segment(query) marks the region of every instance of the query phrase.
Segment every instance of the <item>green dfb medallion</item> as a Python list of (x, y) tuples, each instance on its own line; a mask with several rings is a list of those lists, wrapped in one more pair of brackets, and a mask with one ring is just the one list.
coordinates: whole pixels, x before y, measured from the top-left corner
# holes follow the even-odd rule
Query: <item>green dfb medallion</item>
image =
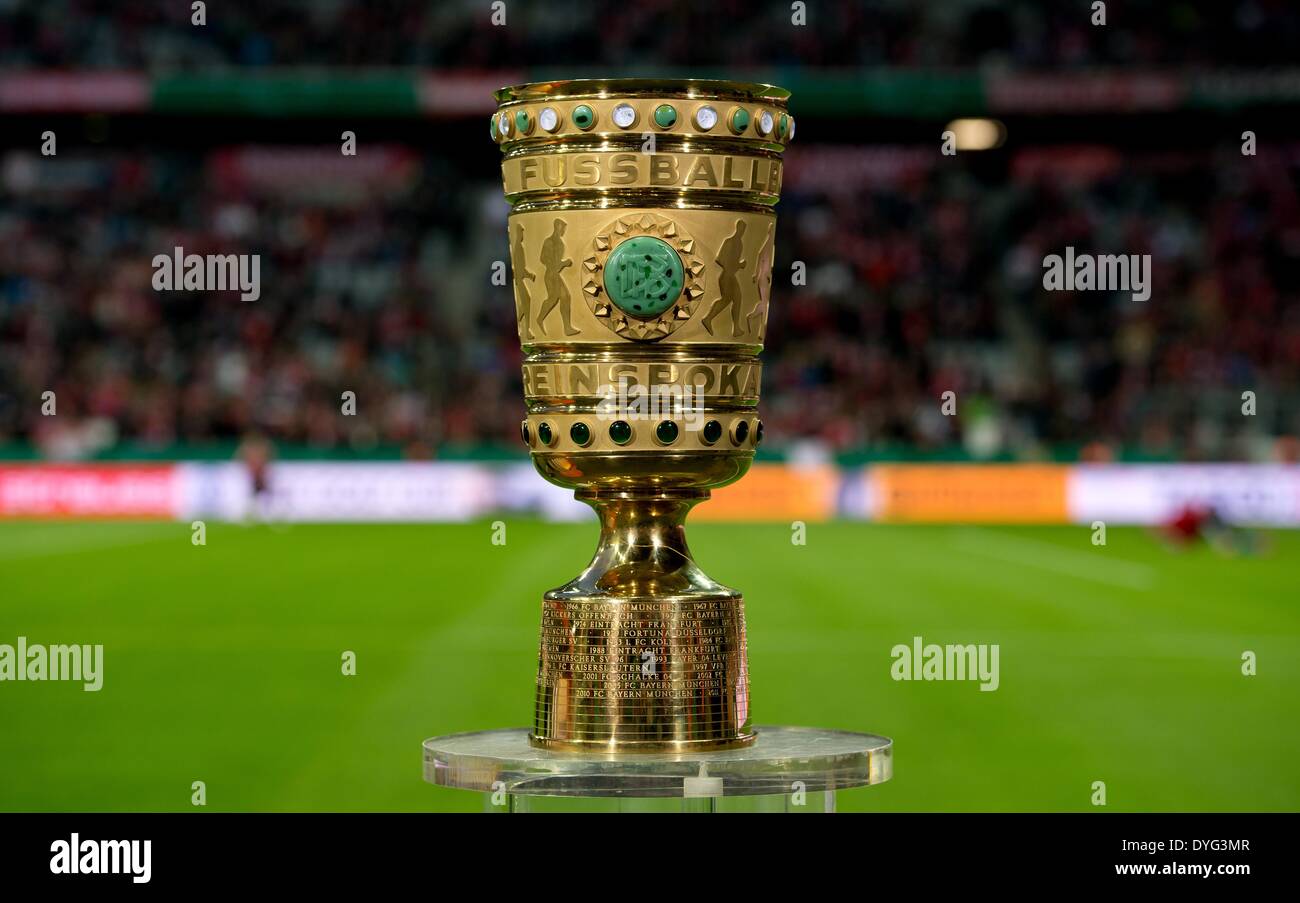
[(625, 240), (612, 251), (606, 264), (605, 287), (612, 302), (626, 313), (639, 318), (651, 318), (659, 316), (676, 302), (684, 287), (684, 272), (681, 260), (672, 247), (660, 239), (649, 236), (637, 236)]

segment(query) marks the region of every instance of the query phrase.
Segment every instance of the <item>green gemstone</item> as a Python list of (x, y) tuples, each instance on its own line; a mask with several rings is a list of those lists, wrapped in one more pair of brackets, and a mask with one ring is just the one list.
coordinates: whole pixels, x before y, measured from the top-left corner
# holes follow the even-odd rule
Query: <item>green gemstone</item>
[(748, 421), (740, 421), (735, 428), (735, 438), (736, 444), (743, 444), (748, 437), (749, 431), (749, 426)]
[(516, 113), (515, 117), (516, 129), (522, 134), (528, 133), (530, 126), (530, 117), (527, 111), (521, 110)]
[(750, 115), (747, 110), (741, 108), (737, 108), (732, 117), (732, 127), (733, 131), (739, 134), (745, 131), (748, 127), (750, 120)]
[(678, 438), (679, 430), (678, 425), (672, 421), (662, 421), (657, 426), (656, 431), (656, 435), (659, 441), (664, 444), (672, 444)]
[(609, 435), (612, 441), (619, 445), (625, 445), (632, 439), (632, 427), (625, 421), (619, 420), (612, 423), (609, 428)]
[(531, 445), (531, 440), (530, 429), (528, 421), (525, 420), (521, 422), (521, 436), (525, 445)]
[(544, 422), (538, 425), (537, 431), (539, 440), (545, 445), (550, 446), (553, 440), (553, 432), (549, 423)]
[(755, 445), (761, 444), (763, 440), (764, 430), (763, 424), (761, 420), (759, 420), (756, 425), (755, 438)]
[(787, 134), (789, 119), (787, 114), (781, 114), (778, 121), (778, 133), (779, 137), (784, 138)]
[(581, 129), (589, 128), (594, 123), (594, 112), (590, 106), (583, 104), (578, 106), (573, 110), (572, 119), (575, 125)]
[(684, 286), (684, 269), (680, 258), (675, 250), (663, 240), (650, 236), (637, 236), (621, 242), (610, 254), (605, 266), (604, 287), (610, 298), (618, 308), (629, 315), (644, 319), (655, 318), (671, 307), (682, 293)]
[(496, 114), (491, 117), (490, 124), (490, 136), (494, 142), (498, 140), (499, 136)]
[(662, 128), (668, 128), (674, 125), (677, 119), (677, 114), (675, 109), (670, 105), (664, 104), (657, 107), (654, 114), (655, 121), (658, 126)]
[(591, 441), (591, 431), (587, 424), (580, 422), (575, 422), (570, 429), (570, 437), (574, 443), (580, 446), (585, 446)]
[(703, 429), (703, 436), (706, 442), (711, 444), (717, 442), (721, 437), (723, 430), (721, 423), (716, 420), (710, 420), (705, 425)]

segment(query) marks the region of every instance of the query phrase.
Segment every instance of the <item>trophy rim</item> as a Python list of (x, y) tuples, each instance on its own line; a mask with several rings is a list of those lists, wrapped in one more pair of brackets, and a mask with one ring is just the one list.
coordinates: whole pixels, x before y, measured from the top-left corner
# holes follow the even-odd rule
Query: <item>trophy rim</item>
[(768, 83), (717, 79), (677, 78), (618, 78), (567, 79), (531, 82), (501, 88), (493, 94), (499, 104), (536, 101), (659, 95), (697, 99), (735, 100), (747, 102), (765, 101), (783, 103), (789, 100), (791, 91)]

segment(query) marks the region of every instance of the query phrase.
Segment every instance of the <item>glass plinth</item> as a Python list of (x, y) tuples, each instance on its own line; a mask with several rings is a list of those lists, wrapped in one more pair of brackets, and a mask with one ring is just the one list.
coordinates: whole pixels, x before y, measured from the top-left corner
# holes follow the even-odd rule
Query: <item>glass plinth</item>
[(746, 748), (713, 752), (646, 754), (557, 753), (530, 746), (527, 729), (520, 728), (456, 734), (424, 741), (424, 777), (431, 783), (490, 794), (489, 807), (514, 811), (557, 811), (576, 808), (555, 798), (583, 798), (606, 803), (576, 807), (606, 811), (834, 811), (834, 791), (886, 782), (892, 775), (892, 740), (878, 735), (812, 728), (760, 726), (754, 743)]

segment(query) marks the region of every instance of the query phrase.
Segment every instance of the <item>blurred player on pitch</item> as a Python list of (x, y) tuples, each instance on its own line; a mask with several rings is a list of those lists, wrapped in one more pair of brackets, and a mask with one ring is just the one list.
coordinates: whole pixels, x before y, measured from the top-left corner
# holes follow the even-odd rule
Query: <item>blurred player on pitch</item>
[(272, 510), (273, 496), (270, 485), (270, 466), (274, 456), (274, 445), (260, 433), (249, 433), (241, 443), (236, 451), (237, 458), (246, 466), (251, 485), (250, 502), (246, 509), (245, 521), (269, 522)]

